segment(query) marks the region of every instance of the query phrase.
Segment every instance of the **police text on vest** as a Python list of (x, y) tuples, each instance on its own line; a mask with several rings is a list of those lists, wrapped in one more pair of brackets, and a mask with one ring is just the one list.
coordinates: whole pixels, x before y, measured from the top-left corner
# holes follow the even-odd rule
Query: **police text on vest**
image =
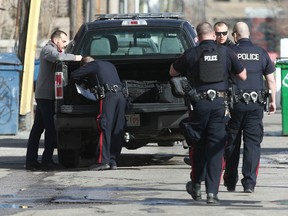
[(218, 61), (218, 56), (216, 55), (213, 55), (209, 56), (204, 56), (204, 61)]

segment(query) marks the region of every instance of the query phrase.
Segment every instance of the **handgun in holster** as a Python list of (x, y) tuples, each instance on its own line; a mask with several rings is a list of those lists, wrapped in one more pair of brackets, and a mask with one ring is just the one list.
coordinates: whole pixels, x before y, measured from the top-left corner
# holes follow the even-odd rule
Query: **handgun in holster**
[(266, 103), (264, 109), (265, 112), (269, 112), (270, 97), (272, 92), (270, 89), (269, 90), (265, 90), (265, 99)]
[(97, 86), (94, 86), (96, 87), (90, 88), (90, 92), (93, 93), (96, 99), (97, 102), (99, 100), (99, 96), (97, 88)]
[(98, 85), (97, 90), (98, 88), (98, 94), (100, 99), (106, 98), (105, 97), (105, 88), (102, 86)]
[(191, 84), (187, 81), (189, 80), (182, 80), (181, 83), (183, 90), (186, 96), (188, 97), (191, 102), (197, 102), (201, 99), (200, 98), (195, 88), (192, 88)]
[(231, 111), (233, 108), (234, 103), (235, 91), (233, 87), (229, 87), (228, 89), (227, 96), (228, 96), (227, 101), (228, 107)]
[(97, 74), (95, 75), (96, 77), (97, 85), (94, 87), (97, 89), (97, 93), (100, 100), (101, 99), (105, 98), (105, 87), (104, 86), (100, 84)]

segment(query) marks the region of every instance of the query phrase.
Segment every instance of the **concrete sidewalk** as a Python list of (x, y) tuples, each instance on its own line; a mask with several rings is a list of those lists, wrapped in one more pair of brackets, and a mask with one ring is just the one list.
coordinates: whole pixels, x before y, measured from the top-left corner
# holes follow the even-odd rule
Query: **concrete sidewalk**
[(239, 210), (239, 213), (229, 214), (221, 214), (224, 215), (270, 215), (287, 215), (288, 213), (288, 161), (288, 137), (282, 136), (282, 118), (281, 111), (277, 111), (275, 114), (269, 115), (265, 112), (264, 121), (264, 138), (262, 143), (262, 147), (260, 165), (255, 192), (247, 195), (243, 193), (243, 188), (240, 181), (242, 177), (241, 173), (242, 163), (242, 154), (238, 172), (239, 174), (239, 180), (236, 188), (236, 192), (227, 192), (226, 188), (223, 185), (223, 180), (220, 188), (219, 197), (221, 197), (221, 205), (226, 206), (226, 209), (230, 209)]

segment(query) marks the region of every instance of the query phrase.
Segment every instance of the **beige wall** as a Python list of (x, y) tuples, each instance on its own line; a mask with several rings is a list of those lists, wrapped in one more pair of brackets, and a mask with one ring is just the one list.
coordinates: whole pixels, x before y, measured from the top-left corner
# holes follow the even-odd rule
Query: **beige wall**
[(245, 10), (247, 8), (267, 8), (268, 4), (263, 1), (249, 1), (231, 0), (231, 2), (230, 3), (226, 2), (216, 2), (213, 0), (205, 0), (207, 1), (206, 12), (207, 21), (212, 22), (214, 22), (214, 20), (218, 20), (230, 18), (241, 18), (246, 17)]

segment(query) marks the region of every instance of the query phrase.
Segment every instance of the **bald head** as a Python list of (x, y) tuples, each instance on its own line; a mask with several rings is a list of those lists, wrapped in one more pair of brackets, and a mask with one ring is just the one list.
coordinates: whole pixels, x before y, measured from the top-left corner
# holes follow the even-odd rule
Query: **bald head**
[(233, 33), (237, 33), (236, 34), (238, 40), (242, 38), (249, 38), (250, 34), (249, 28), (247, 24), (244, 22), (238, 22), (234, 25), (233, 29)]
[(207, 22), (202, 22), (204, 23), (200, 23), (196, 28), (197, 34), (200, 41), (205, 40), (214, 40), (215, 37), (214, 30), (211, 24)]

